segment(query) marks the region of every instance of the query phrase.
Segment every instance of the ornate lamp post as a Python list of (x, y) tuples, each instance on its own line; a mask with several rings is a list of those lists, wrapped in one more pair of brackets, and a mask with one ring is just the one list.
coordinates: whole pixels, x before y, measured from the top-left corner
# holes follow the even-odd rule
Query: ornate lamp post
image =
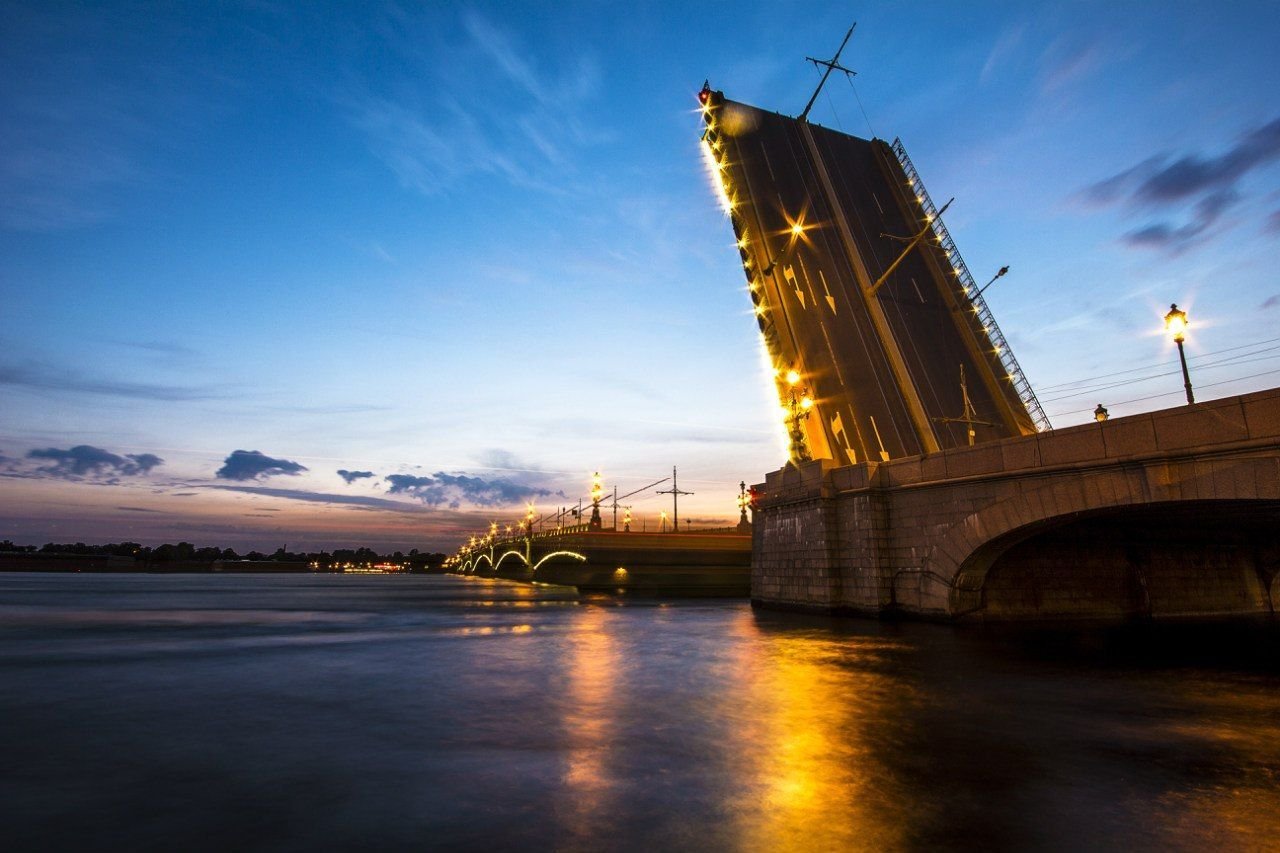
[(1097, 422), (1103, 422), (1109, 419), (1109, 411), (1100, 403), (1099, 403), (1093, 414)]
[(737, 503), (740, 510), (740, 519), (738, 523), (738, 530), (744, 530), (749, 529), (750, 525), (747, 515), (747, 510), (751, 503), (751, 499), (746, 490), (745, 480), (740, 483), (740, 492), (737, 498)]
[(602, 529), (602, 522), (600, 514), (600, 501), (603, 495), (603, 487), (601, 474), (597, 471), (593, 473), (590, 494), (592, 502), (592, 511), (589, 524), (589, 530), (598, 530)]
[(807, 446), (803, 423), (809, 416), (813, 401), (807, 389), (797, 389), (802, 376), (794, 369), (787, 371), (786, 378), (789, 388), (789, 400), (786, 406), (790, 455), (794, 462), (805, 462), (811, 459)]
[(630, 532), (630, 527), (632, 519), (631, 509), (628, 507), (624, 509), (623, 522), (624, 532)]
[(1184, 350), (1185, 331), (1188, 324), (1187, 313), (1179, 309), (1176, 304), (1172, 304), (1170, 310), (1164, 317), (1166, 330), (1170, 333), (1178, 348), (1187, 401), (1188, 405), (1195, 403)]

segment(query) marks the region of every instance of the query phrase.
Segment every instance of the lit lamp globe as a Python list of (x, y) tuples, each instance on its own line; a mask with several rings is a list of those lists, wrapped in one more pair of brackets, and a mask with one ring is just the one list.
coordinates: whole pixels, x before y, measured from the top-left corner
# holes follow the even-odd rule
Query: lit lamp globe
[(1185, 333), (1188, 323), (1187, 313), (1179, 308), (1176, 303), (1171, 305), (1170, 311), (1164, 316), (1165, 328), (1177, 345), (1184, 383), (1187, 404), (1194, 404), (1194, 397), (1184, 350)]

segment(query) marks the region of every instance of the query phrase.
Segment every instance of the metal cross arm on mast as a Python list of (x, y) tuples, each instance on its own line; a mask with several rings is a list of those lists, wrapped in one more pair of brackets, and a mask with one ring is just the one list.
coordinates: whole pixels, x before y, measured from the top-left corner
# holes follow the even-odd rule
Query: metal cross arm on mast
[(838, 64), (839, 57), (857, 25), (856, 20), (848, 31), (834, 57), (830, 61), (819, 60), (806, 56), (807, 61), (826, 68), (822, 78), (806, 106), (798, 118), (799, 121), (806, 121), (809, 113), (826, 81), (833, 70), (839, 70), (851, 76), (857, 73)]
[(898, 257), (885, 271), (867, 290), (867, 295), (873, 298), (889, 277), (912, 250), (929, 234), (933, 232), (933, 219), (940, 218), (954, 200), (952, 197), (938, 212), (937, 216), (929, 219), (922, 230), (915, 236)]

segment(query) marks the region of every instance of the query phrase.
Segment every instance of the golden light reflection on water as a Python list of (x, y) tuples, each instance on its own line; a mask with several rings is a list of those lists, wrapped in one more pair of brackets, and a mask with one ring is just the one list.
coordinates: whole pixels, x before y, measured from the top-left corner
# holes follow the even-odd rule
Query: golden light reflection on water
[(1232, 684), (1224, 689), (1178, 689), (1169, 701), (1190, 706), (1196, 713), (1175, 718), (1151, 733), (1155, 737), (1183, 742), (1193, 749), (1216, 754), (1213, 766), (1232, 768), (1230, 773), (1209, 773), (1190, 790), (1173, 791), (1160, 798), (1157, 822), (1169, 844), (1193, 845), (1201, 849), (1280, 850), (1280, 697), (1271, 684)]
[(566, 660), (566, 689), (563, 699), (562, 726), (569, 743), (564, 751), (562, 781), (565, 791), (558, 806), (567, 832), (578, 839), (590, 839), (600, 825), (601, 818), (614, 805), (610, 802), (616, 782), (610, 761), (611, 745), (611, 724), (615, 715), (614, 700), (619, 661), (614, 636), (607, 628), (611, 615), (605, 608), (586, 608), (569, 642)]
[(911, 687), (873, 664), (896, 645), (875, 638), (832, 636), (808, 632), (769, 634), (760, 632), (749, 612), (734, 624), (739, 673), (747, 692), (736, 714), (742, 730), (748, 808), (741, 809), (739, 835), (742, 849), (894, 849), (903, 845), (904, 828), (900, 797), (891, 774), (878, 759), (872, 740), (888, 736), (892, 729), (892, 709), (911, 699)]

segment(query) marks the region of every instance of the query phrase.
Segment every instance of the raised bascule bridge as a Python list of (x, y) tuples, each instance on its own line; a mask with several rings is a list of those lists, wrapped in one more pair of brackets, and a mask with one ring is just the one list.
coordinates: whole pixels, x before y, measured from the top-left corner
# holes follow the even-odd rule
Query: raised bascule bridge
[[(902, 143), (851, 136), (795, 118), (736, 102), (706, 83), (698, 95), (704, 121), (701, 146), (722, 206), (732, 225), (762, 342), (770, 360), (790, 439), (789, 460), (755, 487), (751, 596), (757, 606), (870, 615), (896, 614), (958, 620), (1120, 620), (1204, 617), (1271, 617), (1280, 601), (1280, 389), (1054, 431), (950, 235), (934, 205)], [(837, 57), (817, 65), (843, 72)]]

